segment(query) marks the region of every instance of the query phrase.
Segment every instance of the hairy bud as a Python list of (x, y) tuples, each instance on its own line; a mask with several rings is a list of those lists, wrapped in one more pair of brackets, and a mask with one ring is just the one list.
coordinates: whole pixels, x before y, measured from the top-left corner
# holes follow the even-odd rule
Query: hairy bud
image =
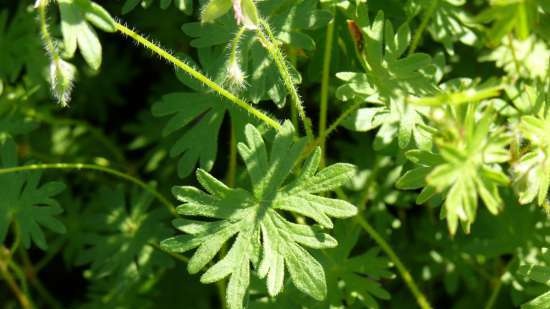
[(54, 96), (63, 107), (67, 106), (70, 100), (71, 94), (76, 73), (76, 68), (70, 63), (59, 58), (52, 60), (49, 69), (49, 73), (51, 89)]

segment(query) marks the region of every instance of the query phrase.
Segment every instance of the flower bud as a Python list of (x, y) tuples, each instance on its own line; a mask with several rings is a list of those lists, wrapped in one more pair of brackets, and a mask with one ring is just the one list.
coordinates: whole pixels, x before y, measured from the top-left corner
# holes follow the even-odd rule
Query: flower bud
[(70, 100), (71, 94), (76, 73), (76, 68), (70, 63), (59, 58), (52, 60), (49, 68), (50, 82), (51, 89), (54, 96), (63, 107), (67, 106)]

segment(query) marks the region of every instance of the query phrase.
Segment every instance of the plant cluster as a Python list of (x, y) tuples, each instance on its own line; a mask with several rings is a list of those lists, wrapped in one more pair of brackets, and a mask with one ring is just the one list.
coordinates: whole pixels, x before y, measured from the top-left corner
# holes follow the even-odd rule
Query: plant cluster
[[(550, 19), (550, 2), (543, 0), (159, 0), (128, 0), (102, 3), (89, 0), (22, 0), (0, 5), (0, 308), (225, 308), (230, 309), (307, 308), (550, 308)], [(141, 34), (129, 25), (145, 30), (171, 49)]]

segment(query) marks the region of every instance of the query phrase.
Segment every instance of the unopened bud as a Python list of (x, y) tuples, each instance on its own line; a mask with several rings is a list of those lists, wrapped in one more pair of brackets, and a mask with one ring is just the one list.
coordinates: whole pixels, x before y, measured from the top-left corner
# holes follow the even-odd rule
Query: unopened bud
[(234, 89), (241, 89), (245, 87), (246, 81), (246, 76), (244, 72), (242, 70), (238, 62), (239, 61), (234, 60), (228, 65), (227, 70), (227, 75), (226, 80), (230, 87)]
[(74, 81), (76, 73), (76, 68), (70, 63), (61, 59), (53, 59), (49, 67), (50, 83), (51, 88), (54, 96), (63, 107), (67, 106), (70, 100)]
[(253, 1), (254, 0), (233, 0), (233, 7), (236, 20), (238, 25), (242, 25), (246, 28), (250, 30), (256, 30), (258, 27), (259, 21), (257, 9)]

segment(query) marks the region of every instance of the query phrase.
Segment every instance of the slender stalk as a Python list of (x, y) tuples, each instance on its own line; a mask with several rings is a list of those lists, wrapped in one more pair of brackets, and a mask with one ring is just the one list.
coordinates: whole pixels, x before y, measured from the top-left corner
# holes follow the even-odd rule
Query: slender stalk
[(23, 309), (30, 309), (34, 308), (33, 304), (27, 296), (21, 289), (18, 285), (15, 279), (9, 271), (8, 268), (8, 264), (4, 261), (4, 257), (9, 254), (4, 247), (0, 247), (0, 263), (0, 275), (4, 280), (9, 288), (15, 296), (18, 301)]
[[(335, 25), (334, 18), (330, 21), (327, 27), (325, 36), (326, 38), (324, 52), (321, 82), (320, 114), (319, 115), (319, 137), (321, 137), (320, 144), (322, 152), (322, 162), (324, 162), (325, 147), (326, 141), (325, 134), (327, 123), (328, 100), (329, 96), (330, 76), (330, 71), (332, 52), (334, 33)], [(332, 9), (333, 16), (335, 11)]]
[(322, 141), (326, 141), (329, 135), (334, 132), (341, 124), (350, 114), (358, 109), (362, 105), (366, 103), (362, 101), (358, 101), (353, 104), (344, 111), (329, 127), (325, 130), (323, 135), (321, 135), (316, 139), (308, 144), (308, 146), (303, 150), (302, 158), (307, 157), (316, 147), (321, 145)]
[(266, 49), (273, 59), (278, 69), (286, 89), (289, 93), (291, 99), (291, 103), (295, 106), (299, 116), (302, 120), (306, 135), (309, 139), (313, 139), (313, 133), (310, 122), (306, 115), (304, 107), (295, 85), (284, 57), (277, 45), (276, 40), (268, 24), (265, 20), (260, 20), (265, 33), (260, 28), (257, 32), (259, 40)]
[(37, 275), (37, 271), (35, 267), (32, 263), (30, 259), (26, 250), (20, 250), (20, 254), (23, 261), (24, 273), (31, 284), (42, 298), (48, 305), (48, 307), (58, 309), (62, 308), (61, 305), (45, 287), (40, 280)]
[(183, 263), (187, 264), (189, 261), (189, 260), (186, 256), (172, 252), (166, 250), (159, 245), (153, 242), (148, 243), (148, 245), (155, 249), (164, 253)]
[(426, 297), (419, 288), (413, 278), (411, 274), (388, 243), (384, 239), (360, 214), (355, 217), (356, 220), (361, 226), (374, 240), (383, 251), (387, 254), (390, 259), (395, 265), (405, 283), (415, 298), (420, 308), (425, 309), (430, 309), (432, 308), (428, 301)]
[(506, 265), (503, 270), (497, 278), (495, 278), (495, 283), (493, 289), (489, 298), (484, 308), (485, 309), (492, 309), (494, 306), (497, 300), (501, 290), (502, 289), (503, 281), (502, 282), (503, 277), (509, 269), (511, 265), (515, 263), (517, 256), (514, 256)]
[(408, 52), (409, 55), (413, 53), (414, 53), (420, 42), (422, 36), (430, 20), (435, 12), (436, 9), (439, 3), (439, 0), (432, 0), (431, 4), (426, 11), (421, 22), (421, 23), (416, 31)]
[(279, 122), (271, 118), (261, 111), (255, 108), (248, 103), (238, 97), (190, 66), (170, 53), (129, 28), (117, 22), (115, 26), (118, 31), (144, 46), (145, 47), (170, 63), (184, 71), (194, 78), (198, 80), (218, 94), (224, 97), (232, 103), (246, 111), (265, 123), (269, 126), (279, 131), (282, 127)]
[(38, 5), (39, 14), (40, 30), (44, 44), (44, 47), (47, 53), (53, 61), (59, 61), (60, 57), (55, 44), (53, 38), (50, 33), (48, 28), (47, 17), (47, 7), (48, 1), (44, 1)]
[(54, 163), (52, 164), (36, 164), (0, 169), (0, 175), (25, 171), (40, 170), (91, 170), (101, 172), (112, 175), (132, 183), (144, 189), (150, 193), (155, 197), (173, 214), (175, 214), (175, 207), (171, 202), (155, 189), (141, 180), (130, 175), (111, 168), (99, 165), (80, 163)]
[(513, 59), (514, 65), (516, 69), (518, 74), (520, 74), (521, 66), (521, 64), (517, 56), (516, 51), (513, 44), (513, 38), (511, 33), (510, 32), (507, 36), (508, 46), (509, 48)]

